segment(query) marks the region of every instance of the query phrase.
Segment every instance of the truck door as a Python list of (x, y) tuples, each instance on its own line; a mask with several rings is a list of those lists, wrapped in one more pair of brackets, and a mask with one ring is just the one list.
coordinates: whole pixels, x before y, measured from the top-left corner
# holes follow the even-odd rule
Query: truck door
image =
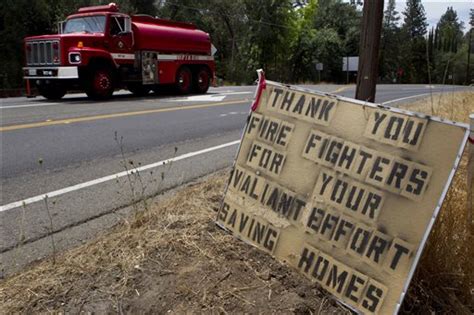
[(120, 64), (123, 63), (133, 63), (135, 56), (133, 50), (133, 34), (131, 28), (131, 22), (129, 16), (119, 15), (111, 15), (109, 22), (109, 30), (108, 30), (110, 37), (110, 51), (115, 61)]

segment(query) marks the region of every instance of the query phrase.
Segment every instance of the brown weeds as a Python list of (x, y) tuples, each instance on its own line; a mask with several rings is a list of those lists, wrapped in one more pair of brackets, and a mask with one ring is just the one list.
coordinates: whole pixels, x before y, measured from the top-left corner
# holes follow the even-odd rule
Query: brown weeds
[[(166, 243), (171, 248), (175, 246), (186, 246), (193, 247), (192, 236), (199, 232), (202, 222), (210, 219), (208, 211), (197, 211), (209, 206), (209, 198), (216, 198), (221, 192), (222, 183), (224, 176), (219, 176), (203, 185), (199, 185), (187, 188), (185, 192), (166, 201), (152, 211), (139, 212), (130, 222), (126, 221), (109, 233), (86, 245), (68, 251), (56, 257), (56, 264), (52, 264), (49, 260), (44, 261), (29, 269), (0, 283), (0, 314), (13, 313), (48, 312), (61, 310), (61, 301), (66, 301), (72, 297), (76, 300), (76, 304), (91, 299), (90, 293), (95, 290), (106, 291), (108, 296), (120, 299), (126, 295), (130, 289), (129, 284), (135, 273), (149, 256), (150, 252), (161, 247)], [(178, 224), (188, 226), (181, 235), (177, 235), (171, 226)]]
[(289, 313), (300, 312), (309, 313), (319, 309), (321, 313), (350, 313), (343, 308), (332, 303), (320, 303), (327, 296), (295, 272), (281, 265), (265, 254), (217, 228), (213, 221), (222, 196), (228, 172), (221, 172), (201, 183), (188, 186), (163, 202), (151, 205), (149, 210), (140, 212), (128, 222), (122, 224), (90, 243), (58, 255), (54, 266), (48, 259), (0, 283), (0, 314), (21, 313), (157, 313), (174, 312), (178, 314), (191, 312), (202, 313)]
[[(464, 314), (471, 314), (474, 310), (473, 299), (474, 295), (474, 238), (470, 234), (470, 227), (468, 222), (467, 197), (467, 148), (429, 238), (411, 285), (403, 307), (404, 313), (434, 312)], [(432, 98), (427, 98), (405, 106), (409, 110), (431, 114), (456, 121), (468, 123), (470, 113), (474, 113), (474, 91), (451, 93)]]

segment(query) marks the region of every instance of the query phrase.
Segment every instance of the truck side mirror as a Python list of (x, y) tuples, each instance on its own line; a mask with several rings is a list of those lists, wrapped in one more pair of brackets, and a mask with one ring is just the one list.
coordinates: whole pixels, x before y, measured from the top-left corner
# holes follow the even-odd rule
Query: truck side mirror
[(57, 24), (57, 26), (58, 34), (62, 34), (64, 33), (64, 29), (65, 21), (59, 21)]

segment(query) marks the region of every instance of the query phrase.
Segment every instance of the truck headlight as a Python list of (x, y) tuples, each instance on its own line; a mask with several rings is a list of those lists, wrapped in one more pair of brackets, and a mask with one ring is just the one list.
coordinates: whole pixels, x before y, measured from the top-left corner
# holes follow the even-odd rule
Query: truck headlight
[(70, 53), (69, 56), (69, 62), (72, 64), (76, 64), (81, 63), (81, 54), (79, 53)]

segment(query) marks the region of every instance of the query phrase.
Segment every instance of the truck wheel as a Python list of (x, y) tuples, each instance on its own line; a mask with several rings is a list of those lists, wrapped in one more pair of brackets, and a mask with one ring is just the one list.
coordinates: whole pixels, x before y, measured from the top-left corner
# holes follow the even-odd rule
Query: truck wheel
[(179, 93), (182, 94), (188, 94), (191, 92), (192, 86), (192, 74), (189, 68), (187, 67), (181, 67), (178, 71), (176, 78), (176, 87)]
[(194, 74), (193, 81), (193, 87), (195, 92), (201, 94), (203, 94), (207, 92), (209, 88), (210, 84), (210, 75), (209, 71), (205, 68), (200, 68), (198, 72)]
[(134, 83), (132, 84), (127, 85), (128, 90), (136, 96), (144, 96), (150, 93), (150, 88), (139, 83)]
[(56, 85), (47, 86), (43, 86), (39, 85), (38, 87), (38, 91), (40, 95), (50, 100), (59, 100), (66, 94), (66, 90), (64, 87)]
[(107, 68), (97, 68), (92, 70), (89, 82), (86, 82), (88, 86), (86, 90), (86, 94), (93, 99), (100, 100), (109, 99), (112, 95), (114, 91), (114, 78), (111, 70)]

